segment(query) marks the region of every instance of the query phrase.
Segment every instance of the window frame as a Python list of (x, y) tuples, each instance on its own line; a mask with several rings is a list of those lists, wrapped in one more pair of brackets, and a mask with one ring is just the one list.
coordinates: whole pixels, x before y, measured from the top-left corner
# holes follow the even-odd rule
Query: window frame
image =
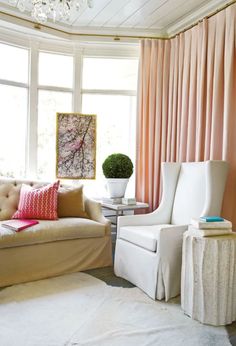
[[(26, 128), (25, 148), (25, 156), (24, 154), (25, 160), (25, 170), (24, 168), (25, 175), (27, 175), (27, 171), (28, 157), (27, 152), (28, 154), (28, 150), (29, 145), (28, 141), (29, 127), (28, 129), (29, 121), (29, 101), (30, 97), (29, 93), (30, 87), (30, 77), (29, 68), (28, 71), (28, 83), (19, 82), (0, 78), (0, 84), (3, 85), (17, 87), (26, 89), (27, 93), (27, 98), (26, 102), (27, 102)], [(6, 42), (4, 39), (3, 41), (0, 37), (0, 44), (3, 44), (22, 49), (27, 50), (28, 54), (28, 60), (30, 66), (31, 51), (30, 48), (21, 44), (15, 44), (11, 42)]]
[[(31, 161), (33, 161), (33, 170), (30, 171), (31, 175), (38, 177), (37, 175), (38, 171), (38, 118), (39, 114), (38, 109), (39, 103), (38, 105), (39, 97), (39, 91), (49, 91), (60, 92), (71, 93), (72, 98), (71, 96), (72, 101), (71, 108), (73, 111), (73, 105), (75, 97), (74, 82), (74, 80), (75, 58), (73, 54), (66, 53), (62, 53), (61, 51), (57, 52), (54, 50), (37, 49), (37, 108), (33, 114), (34, 118), (33, 122), (34, 124), (34, 129), (35, 137), (36, 141), (34, 143), (34, 147), (30, 149), (32, 150), (32, 154)], [(47, 53), (57, 55), (69, 56), (72, 57), (73, 61), (72, 78), (72, 88), (66, 87), (60, 87), (48, 85), (39, 84), (39, 55), (42, 51), (42, 53)]]
[[(137, 96), (137, 91), (131, 90), (108, 89), (86, 89), (81, 86), (81, 99), (82, 100), (83, 95), (95, 95), (114, 96)], [(90, 55), (86, 54), (82, 56), (82, 62), (83, 64), (83, 59), (88, 58), (97, 58), (102, 59), (100, 58), (108, 59), (106, 58), (113, 59), (132, 59), (137, 61), (139, 57), (132, 57), (116, 56), (109, 54), (110, 55), (101, 56), (97, 54), (95, 55)], [(136, 129), (135, 127), (134, 134), (135, 139), (134, 142), (130, 135), (129, 142), (129, 147), (135, 147), (136, 149)], [(134, 155), (133, 159), (135, 163), (136, 158), (136, 154), (134, 151)], [(135, 180), (134, 178), (133, 185), (133, 189), (135, 189)], [(133, 122), (133, 118), (132, 120), (130, 117), (129, 122)], [(83, 71), (81, 69), (81, 80), (82, 78), (82, 73)], [(135, 175), (135, 164), (134, 166), (134, 177)], [(81, 101), (81, 105), (82, 105), (82, 101)], [(131, 126), (130, 129), (131, 131)]]
[[(136, 96), (138, 92), (131, 90), (117, 90), (107, 89), (103, 90), (89, 89), (82, 89), (83, 58), (110, 58), (131, 59), (129, 58), (139, 59), (139, 45), (132, 43), (129, 45), (115, 42), (84, 42), (60, 41), (41, 37), (37, 37), (24, 34), (1, 30), (0, 35), (0, 43), (29, 50), (28, 51), (29, 57), (28, 83), (22, 83), (0, 79), (0, 84), (16, 86), (27, 88), (28, 93), (28, 104), (26, 137), (25, 154), (25, 176), (28, 178), (37, 178), (37, 152), (38, 140), (37, 136), (38, 126), (38, 94), (39, 90), (44, 90), (64, 92), (72, 92), (72, 112), (81, 112), (82, 108), (82, 99), (83, 93), (90, 94), (117, 95)], [(53, 54), (59, 54), (73, 56), (73, 84), (72, 88), (55, 87), (44, 85), (39, 85), (38, 81), (39, 63), (39, 52), (45, 52)]]

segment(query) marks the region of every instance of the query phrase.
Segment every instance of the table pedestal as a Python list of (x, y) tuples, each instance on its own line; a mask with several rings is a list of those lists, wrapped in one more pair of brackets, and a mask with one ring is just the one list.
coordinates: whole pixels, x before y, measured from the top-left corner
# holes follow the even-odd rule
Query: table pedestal
[(236, 234), (224, 236), (203, 237), (199, 237), (196, 232), (188, 231), (184, 234), (183, 245), (182, 272), (181, 281), (181, 306), (185, 313), (191, 317), (203, 323), (216, 326), (229, 324), (236, 320)]

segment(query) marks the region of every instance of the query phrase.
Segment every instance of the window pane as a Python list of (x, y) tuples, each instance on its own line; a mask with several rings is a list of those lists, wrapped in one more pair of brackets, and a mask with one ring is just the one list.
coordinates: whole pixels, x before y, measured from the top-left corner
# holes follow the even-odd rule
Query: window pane
[[(105, 179), (102, 170), (102, 164), (107, 156), (113, 153), (123, 153), (129, 155), (134, 165), (135, 159), (135, 129), (136, 125), (135, 121), (136, 109), (136, 97), (132, 96), (105, 95), (89, 94), (85, 94), (83, 97), (83, 112), (88, 113), (97, 114), (97, 173), (96, 182), (86, 182), (85, 190), (87, 190), (87, 193), (96, 196), (104, 196), (105, 192), (104, 189)], [(130, 196), (134, 196), (134, 173), (129, 183), (127, 189), (127, 194)]]
[(0, 174), (2, 175), (18, 177), (24, 176), (25, 172), (25, 152), (27, 121), (27, 104), (28, 102), (27, 89), (12, 86), (0, 85), (0, 102), (1, 108), (0, 117), (1, 121), (0, 132)]
[(56, 112), (71, 112), (72, 104), (72, 93), (59, 92), (40, 90), (38, 98), (38, 173), (38, 178), (51, 179), (55, 179), (56, 163)]
[(10, 80), (17, 82), (28, 83), (28, 75), (29, 57), (28, 50), (0, 43), (0, 55), (1, 59), (0, 70), (0, 79)]
[(83, 78), (82, 85), (83, 89), (102, 89), (125, 90), (136, 90), (137, 88), (138, 59), (119, 59), (97, 58), (83, 58)]
[(47, 53), (39, 52), (39, 85), (55, 86), (60, 87), (65, 87), (72, 88), (73, 84), (73, 56), (68, 56), (56, 54)]

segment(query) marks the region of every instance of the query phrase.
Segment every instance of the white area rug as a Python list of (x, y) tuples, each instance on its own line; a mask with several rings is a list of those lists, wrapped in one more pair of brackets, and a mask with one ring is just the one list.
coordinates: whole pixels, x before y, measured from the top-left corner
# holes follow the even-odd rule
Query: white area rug
[(60, 346), (85, 345), (108, 346), (145, 346), (149, 345), (172, 346), (230, 346), (225, 328), (205, 326), (184, 315), (179, 304), (153, 301), (137, 288), (119, 288), (107, 286), (104, 282), (84, 273), (76, 273), (55, 278), (13, 286), (0, 291), (0, 346)]

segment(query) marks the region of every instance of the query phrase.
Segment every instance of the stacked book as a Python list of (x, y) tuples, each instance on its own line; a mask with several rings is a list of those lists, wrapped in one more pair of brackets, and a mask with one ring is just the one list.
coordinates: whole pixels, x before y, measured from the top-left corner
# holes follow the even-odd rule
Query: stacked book
[(103, 197), (102, 200), (103, 203), (115, 205), (119, 204), (130, 205), (136, 205), (136, 198), (107, 198)]
[(110, 204), (114, 205), (121, 204), (122, 202), (122, 198), (109, 198), (103, 197), (102, 200), (102, 202), (106, 204)]
[(221, 217), (217, 216), (203, 216), (198, 219), (192, 219), (191, 221), (191, 225), (189, 226), (189, 230), (197, 232), (199, 235), (204, 237), (207, 236), (227, 235), (232, 233), (232, 223), (229, 221)]
[(136, 205), (136, 198), (122, 198), (122, 204), (129, 205)]

